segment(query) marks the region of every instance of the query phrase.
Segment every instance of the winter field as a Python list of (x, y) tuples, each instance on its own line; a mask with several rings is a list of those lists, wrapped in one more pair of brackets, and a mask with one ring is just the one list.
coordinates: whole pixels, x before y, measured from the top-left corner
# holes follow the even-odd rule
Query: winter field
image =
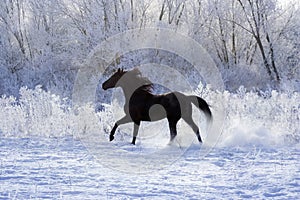
[[(71, 110), (67, 101), (37, 87), (33, 90), (21, 88), (19, 101), (12, 97), (2, 97), (0, 101), (1, 111), (0, 115), (1, 123), (0, 160), (1, 164), (0, 179), (0, 199), (7, 199), (162, 199), (267, 199), (297, 199), (300, 194), (299, 107), (300, 93), (282, 94), (272, 91), (259, 95), (250, 92), (245, 92), (242, 87), (236, 94), (227, 93), (216, 94), (206, 90), (199, 91), (205, 98), (216, 95), (222, 95), (225, 100), (226, 110), (226, 118), (223, 132), (214, 146), (206, 145), (204, 136), (204, 144), (200, 147), (191, 131), (184, 123), (179, 123), (178, 138), (172, 145), (167, 145), (169, 136), (167, 125), (164, 121), (146, 124), (142, 125), (137, 145), (133, 146), (129, 144), (131, 137), (131, 126), (122, 126), (116, 134), (116, 140), (108, 143), (108, 134), (114, 122), (113, 110), (111, 105), (104, 105), (104, 110), (95, 113), (93, 107), (89, 105), (84, 106), (75, 112)], [(172, 162), (166, 162), (165, 155), (173, 158)], [(189, 144), (185, 141), (195, 141)], [(207, 153), (202, 154), (203, 150)]]
[[(144, 0), (3, 0), (0, 4), (0, 199), (187, 199), (300, 199), (300, 81), (300, 0)], [(205, 99), (211, 107), (214, 120), (211, 126), (206, 125), (203, 114), (194, 108), (192, 117), (200, 128), (203, 144), (199, 144), (191, 128), (181, 121), (177, 124), (178, 134), (174, 142), (169, 144), (169, 128), (166, 120), (141, 124), (136, 146), (130, 145), (133, 129), (132, 124), (123, 125), (118, 128), (113, 142), (109, 142), (109, 134), (116, 121), (124, 115), (123, 109), (124, 99), (120, 89), (104, 91), (100, 85), (119, 68), (130, 69), (135, 67), (147, 69), (142, 74), (154, 83), (157, 91), (178, 91), (192, 93)]]

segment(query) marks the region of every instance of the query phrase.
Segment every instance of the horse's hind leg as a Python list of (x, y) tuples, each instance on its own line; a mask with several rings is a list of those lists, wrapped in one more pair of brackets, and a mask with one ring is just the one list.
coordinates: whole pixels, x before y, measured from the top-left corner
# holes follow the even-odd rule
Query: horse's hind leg
[(202, 138), (201, 140), (200, 132), (198, 127), (193, 120), (191, 116), (184, 116), (183, 118), (186, 123), (191, 127), (196, 135), (199, 142), (202, 143)]
[(174, 120), (172, 120), (168, 119), (169, 123), (170, 135), (170, 142), (172, 142), (176, 136), (177, 135), (177, 131), (176, 126), (178, 121)]
[(140, 122), (138, 123), (134, 123), (134, 128), (133, 135), (132, 144), (135, 145), (136, 140), (139, 128), (140, 124)]

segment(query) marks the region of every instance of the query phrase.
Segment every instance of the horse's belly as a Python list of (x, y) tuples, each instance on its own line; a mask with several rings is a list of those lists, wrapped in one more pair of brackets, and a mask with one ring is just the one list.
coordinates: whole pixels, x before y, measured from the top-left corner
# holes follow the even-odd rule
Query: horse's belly
[(166, 118), (166, 111), (163, 106), (162, 106), (158, 104), (155, 104), (150, 107), (144, 106), (138, 107), (140, 106), (131, 107), (130, 112), (131, 118), (132, 116), (133, 121), (157, 121)]
[(156, 121), (160, 120), (164, 118), (166, 118), (167, 115), (166, 112), (165, 108), (161, 105), (157, 104), (154, 104), (154, 105), (150, 107), (148, 114), (149, 118), (149, 121)]

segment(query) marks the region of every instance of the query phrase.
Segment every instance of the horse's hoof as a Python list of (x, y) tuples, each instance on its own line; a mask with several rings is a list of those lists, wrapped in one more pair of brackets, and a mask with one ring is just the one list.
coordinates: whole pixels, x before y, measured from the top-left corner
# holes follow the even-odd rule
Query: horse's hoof
[(198, 137), (199, 144), (200, 143), (202, 143), (202, 141), (201, 137)]
[(112, 135), (111, 134), (109, 138), (111, 142), (112, 141), (114, 140), (114, 136)]
[(135, 145), (136, 139), (136, 137), (133, 137), (131, 144)]

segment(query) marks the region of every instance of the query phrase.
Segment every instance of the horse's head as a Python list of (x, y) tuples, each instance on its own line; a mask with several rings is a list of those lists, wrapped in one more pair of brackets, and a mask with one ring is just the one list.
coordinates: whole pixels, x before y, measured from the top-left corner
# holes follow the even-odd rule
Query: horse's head
[(119, 86), (117, 85), (118, 81), (122, 78), (121, 77), (127, 72), (122, 69), (118, 69), (116, 73), (115, 73), (107, 80), (102, 84), (102, 88), (105, 90)]

